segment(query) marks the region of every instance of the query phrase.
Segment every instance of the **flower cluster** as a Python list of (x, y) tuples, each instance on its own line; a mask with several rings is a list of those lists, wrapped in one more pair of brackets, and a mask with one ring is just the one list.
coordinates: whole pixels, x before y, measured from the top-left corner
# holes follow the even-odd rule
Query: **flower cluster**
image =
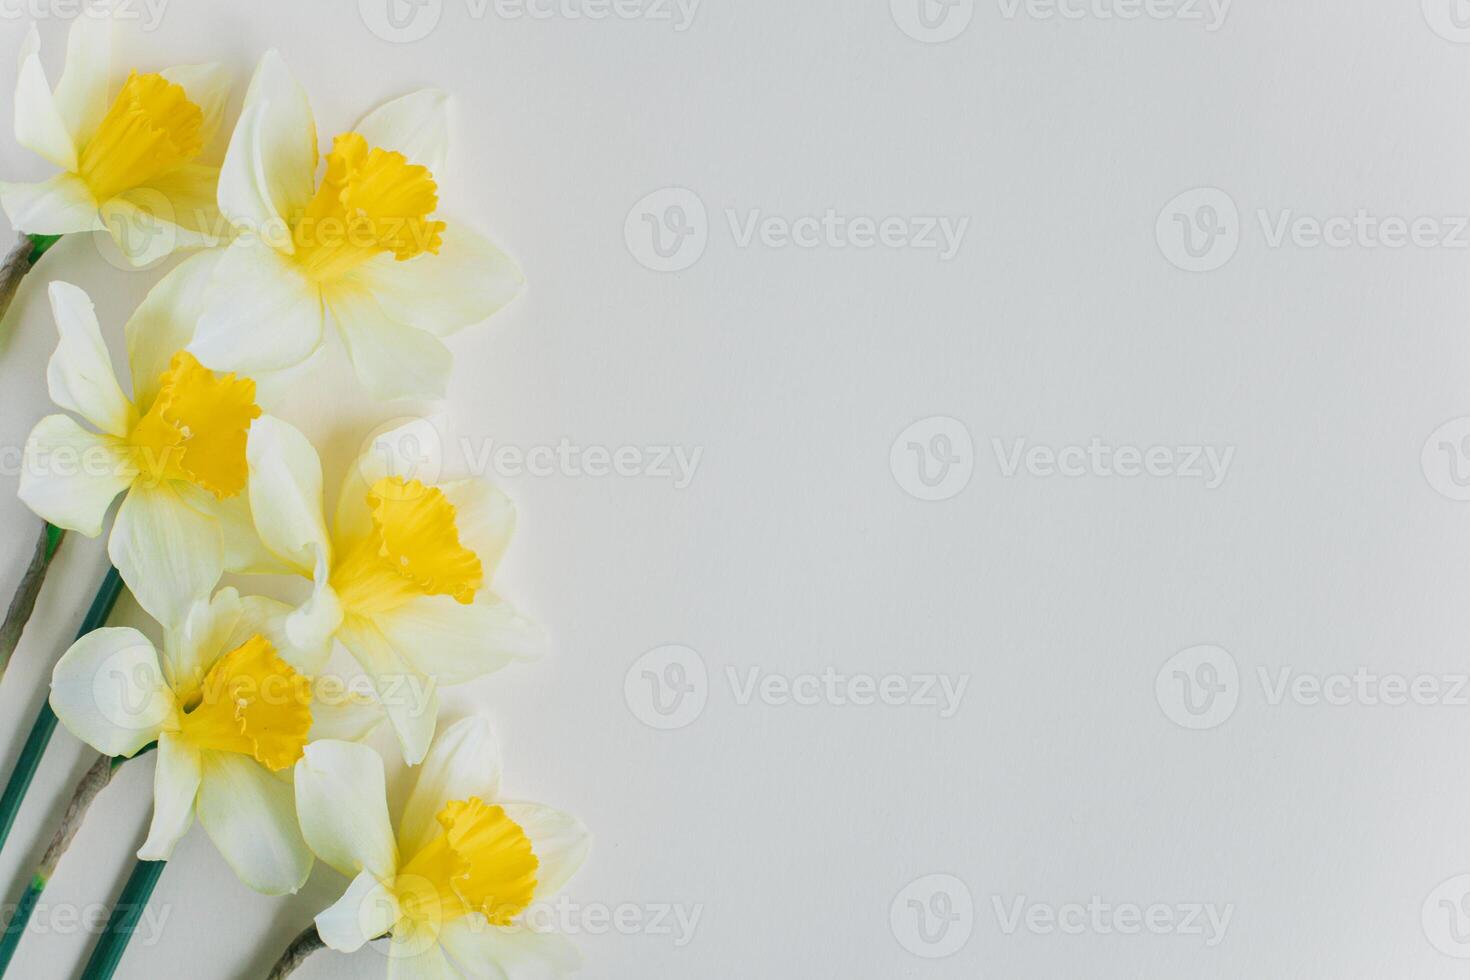
[[(33, 27), (22, 51), (16, 102), (16, 138), (59, 169), (39, 184), (0, 183), (0, 204), (16, 229), (37, 237), (100, 232), (139, 267), (188, 249), (124, 325), (129, 380), (115, 375), (104, 328), (83, 288), (55, 280), (47, 291), (60, 340), (46, 370), (56, 413), (39, 420), (26, 443), (19, 496), (51, 526), (106, 539), (110, 561), (159, 632), (103, 627), (81, 637), (55, 665), (49, 704), (68, 731), (117, 760), (156, 748), (154, 811), (140, 860), (165, 861), (196, 818), (243, 883), (268, 895), (296, 892), (319, 859), (349, 879), (341, 899), (315, 920), (321, 942), (345, 952), (386, 937), (392, 978), (557, 976), (578, 961), (560, 937), (527, 931), (521, 914), (566, 883), (586, 854), (589, 838), (577, 820), (544, 806), (501, 800), (497, 745), (483, 715), (440, 724), (439, 691), (536, 656), (540, 633), (493, 586), (516, 521), (511, 500), (484, 480), (427, 481), (381, 452), (364, 455), (346, 470), (331, 510), (319, 452), (279, 409), (287, 381), (341, 349), (370, 398), (442, 397), (453, 360), (444, 338), (499, 311), (523, 284), (514, 260), (440, 206), (440, 181), (447, 165), (450, 103), (445, 93), (426, 89), (385, 104), (321, 147), (308, 96), (275, 51), (261, 58), (232, 130), (225, 125), (230, 73), (216, 64), (131, 72), (113, 84), (109, 18), (77, 18), (58, 85), (48, 84)], [(370, 744), (381, 722), (417, 781), (404, 809), (390, 820), (382, 756)], [(329, 665), (341, 651), (361, 669), (362, 696), (344, 698)], [(298, 597), (295, 603), (248, 593), (262, 575)]]

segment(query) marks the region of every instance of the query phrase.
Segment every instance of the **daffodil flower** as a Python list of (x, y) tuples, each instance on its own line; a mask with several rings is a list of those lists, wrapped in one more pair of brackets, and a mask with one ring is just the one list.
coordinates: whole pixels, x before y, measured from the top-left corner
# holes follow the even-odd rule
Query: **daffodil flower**
[(241, 598), (234, 589), (223, 589), (210, 600), (196, 602), (179, 628), (167, 631), (161, 651), (135, 628), (103, 628), (80, 638), (57, 663), (49, 701), (59, 720), (75, 735), (105, 755), (128, 757), (157, 741), (153, 820), (138, 857), (143, 860), (167, 860), (197, 814), (201, 825), (238, 876), (249, 886), (268, 895), (294, 892), (304, 883), (314, 861), (299, 831), (290, 772), (302, 755), (313, 730), (312, 682), (284, 661), (267, 637), (281, 605), (258, 597)]
[(181, 66), (154, 73), (131, 72), (119, 88), (110, 86), (111, 19), (91, 12), (77, 17), (69, 30), (65, 68), (53, 92), (41, 64), (38, 34), (33, 24), (22, 46), (14, 107), (16, 140), (58, 167), (60, 172), (38, 183), (0, 183), (0, 203), (16, 230), (44, 236), (107, 230), (127, 259), (140, 266), (160, 258), (176, 248), (214, 244), (221, 223), (215, 201), (219, 167), (206, 162), (207, 151), (222, 122), (230, 87), (227, 72), (218, 64)]
[(523, 281), (516, 263), (495, 246), (455, 220), (438, 217), (439, 188), (448, 142), (448, 97), (440, 91), (423, 90), (388, 103), (333, 140), (319, 181), (317, 128), (305, 93), (275, 51), (265, 54), (253, 78), (220, 173), (218, 205), (237, 235), (213, 271), (205, 311), (190, 349), (209, 367), (259, 376), (300, 364), (322, 347), (326, 314), (335, 321), (360, 381), (378, 398), (443, 395), (450, 368), (450, 354), (440, 338), (489, 317), (512, 299)]
[[(540, 637), (535, 627), (487, 587), (514, 529), (515, 511), (508, 498), (486, 481), (471, 479), (432, 485), (403, 474), (403, 464), (386, 454), (366, 453), (349, 469), (330, 530), (323, 514), (323, 471), (316, 451), (298, 430), (267, 414), (253, 424), (248, 443), (250, 505), (261, 542), (281, 565), (315, 584), (311, 598), (286, 620), (285, 633), (309, 673), (317, 673), (330, 654), (333, 636), (343, 644), (368, 674), (410, 765), (422, 760), (433, 736), (438, 710), (438, 687), (461, 684), (537, 653)], [(394, 432), (380, 437), (379, 446), (401, 445)]]
[(556, 895), (584, 861), (591, 840), (576, 818), (540, 805), (499, 801), (499, 754), (487, 720), (476, 715), (450, 726), (436, 739), (397, 822), (389, 820), (382, 759), (368, 747), (348, 742), (322, 741), (309, 745), (295, 770), (298, 811), (305, 840), (320, 859), (352, 880), (342, 898), (315, 918), (319, 934), (329, 948), (352, 953), (370, 941), (390, 934), (388, 977), (392, 980), (457, 980), (461, 977), (549, 980), (577, 968), (580, 957), (562, 935), (532, 931), (522, 916), (528, 907)]
[(179, 626), (192, 601), (209, 595), (227, 564), (245, 566), (255, 561), (248, 507), (242, 496), (248, 481), (246, 449), (248, 429), (259, 414), (252, 380), (209, 371), (191, 354), (174, 346), (174, 320), (163, 312), (171, 297), (166, 289), (150, 295), (127, 325), (127, 336), (134, 395), (129, 399), (118, 382), (90, 298), (77, 286), (53, 281), (48, 292), (61, 340), (47, 367), (48, 388), (54, 402), (94, 426), (93, 432), (65, 414), (47, 415), (32, 430), (24, 450), (18, 495), (35, 513), (55, 526), (98, 537), (112, 500), (123, 494), (107, 548), (125, 583), (148, 613), (166, 626)]

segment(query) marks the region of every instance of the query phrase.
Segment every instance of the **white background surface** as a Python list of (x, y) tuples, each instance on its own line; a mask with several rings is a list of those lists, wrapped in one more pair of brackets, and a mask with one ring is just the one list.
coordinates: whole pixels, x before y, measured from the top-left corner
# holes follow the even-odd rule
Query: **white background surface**
[[(1470, 47), (1437, 35), (1417, 3), (1238, 0), (1217, 31), (1206, 20), (1051, 18), (980, 0), (965, 31), (940, 45), (904, 33), (884, 0), (704, 0), (686, 31), (657, 19), (508, 18), (467, 0), (442, 0), (438, 27), (412, 44), (383, 41), (346, 0), (338, 3), (170, 3), (157, 30), (121, 32), (130, 66), (225, 59), (243, 82), (262, 49), (277, 45), (310, 93), (324, 139), (382, 100), (427, 83), (456, 93), (460, 126), (443, 200), (518, 255), (532, 284), (511, 312), (454, 340), (453, 431), (475, 445), (675, 446), (704, 453), (694, 479), (506, 476), (523, 518), (499, 584), (556, 636), (555, 656), (455, 692), (451, 706), (488, 705), (502, 732), (509, 792), (576, 811), (597, 834), (593, 857), (568, 892), (583, 907), (700, 910), (695, 935), (580, 935), (588, 978), (1357, 978), (1462, 976), (1450, 917), (1470, 867), (1470, 705), (1375, 705), (1354, 691), (1341, 706), (1270, 697), (1280, 675), (1434, 677), (1445, 702), (1470, 664), (1470, 506), (1436, 490), (1454, 487), (1435, 429), (1470, 412), (1470, 233), (1454, 227), (1470, 210)], [(119, 977), (255, 978), (345, 883), (325, 868), (290, 900), (260, 898), (239, 885), (197, 827), (166, 870), (154, 902), (168, 917), (155, 944), (134, 943)], [(122, 320), (159, 274), (124, 274), (82, 239), (55, 248), (19, 296), (0, 355), (4, 594), (16, 581), (36, 523), (14, 498), (14, 450), (47, 407), (41, 368), (55, 341), (40, 286), (54, 275), (89, 289), (120, 352)], [(7, 768), (104, 564), (100, 542), (68, 541), (0, 698), (0, 748)], [(152, 762), (136, 762), (105, 793), (45, 897), (52, 910), (112, 900), (148, 819)], [(742, 246), (726, 217), (824, 215), (969, 219), (960, 252), (947, 262), (930, 249)], [(845, 674), (968, 677), (960, 708), (739, 703), (726, 669), (790, 677), (831, 667)], [(1004, 474), (993, 443), (1085, 447), (1094, 436), (1107, 446), (1235, 448), (1222, 486), (1190, 477)], [(1065, 934), (1006, 922), (1017, 900), (1051, 909), (1100, 903), (1230, 908), (1222, 942), (1200, 934)], [(689, 269), (660, 274), (638, 263), (623, 234), (634, 203), (665, 186), (692, 189), (708, 209), (707, 250)], [(625, 699), (625, 677), (644, 652), (674, 642), (696, 650), (709, 671), (704, 713), (677, 731), (648, 728)], [(1238, 207), (1238, 251), (1215, 272), (1182, 272), (1156, 240), (1156, 220), (1178, 193), (1219, 187)], [(909, 424), (935, 415), (960, 419), (973, 437), (972, 479), (950, 500), (923, 503), (889, 450)], [(1238, 668), (1234, 714), (1207, 731), (1176, 725), (1169, 658), (1201, 643), (1227, 649)], [(371, 425), (423, 406), (370, 407), (338, 370), (303, 391), (295, 413), (340, 469)], [(1267, 236), (1284, 214), (1325, 220), (1362, 211), (1375, 218), (1431, 216), (1447, 247), (1312, 246)], [(20, 882), (85, 755), (61, 732), (0, 863), (0, 880)], [(973, 921), (951, 924), (949, 958), (919, 957), (906, 885), (931, 873), (955, 876), (973, 900)], [(12, 977), (72, 976), (92, 940), (43, 910), (21, 948)], [(316, 954), (301, 980), (382, 975), (381, 956)], [(0, 78), (10, 78), (26, 19), (0, 20)], [(5, 131), (3, 171), (27, 179), (45, 172)], [(66, 25), (40, 25), (54, 79)]]

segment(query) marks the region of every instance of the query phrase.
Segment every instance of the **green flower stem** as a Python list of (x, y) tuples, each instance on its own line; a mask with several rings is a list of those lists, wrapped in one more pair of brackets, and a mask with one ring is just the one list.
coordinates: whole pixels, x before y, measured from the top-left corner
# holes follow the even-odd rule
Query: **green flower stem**
[(81, 975), (81, 980), (111, 980), (167, 862), (141, 860), (136, 862), (104, 929)]
[(60, 239), (59, 235), (22, 235), (0, 261), (0, 320), (4, 317), (23, 278), (46, 252)]
[[(36, 717), (0, 799), (0, 849), (5, 845), (23, 800), (57, 724), (57, 719), (48, 702), (43, 703)], [(79, 638), (104, 625), (124, 586), (116, 568), (110, 568), (99, 588), (77, 634)]]
[(313, 953), (326, 946), (314, 923), (299, 934), (287, 948), (267, 976), (267, 980), (286, 980)]
[(48, 523), (43, 525), (29, 564), (7, 610), (4, 620), (0, 624), (0, 679), (4, 673), (18, 645), (26, 625), (31, 615), (51, 564), (65, 535), (63, 530)]
[(6, 971), (16, 951), (37, 903), (66, 851), (80, 828), (86, 813), (97, 796), (109, 783), (114, 773), (126, 759), (99, 755), (77, 786), (62, 819), (20, 899), (16, 904), (0, 941), (0, 977)]

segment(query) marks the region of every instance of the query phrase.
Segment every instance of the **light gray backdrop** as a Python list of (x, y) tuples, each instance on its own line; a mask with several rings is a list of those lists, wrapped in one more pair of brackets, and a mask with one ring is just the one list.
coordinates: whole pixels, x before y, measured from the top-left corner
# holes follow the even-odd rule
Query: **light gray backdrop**
[[(596, 833), (595, 852), (554, 917), (583, 947), (587, 978), (1426, 978), (1463, 976), (1470, 946), (1470, 275), (1470, 25), (1470, 5), (1454, 1), (820, 0), (394, 0), (141, 4), (121, 59), (145, 69), (215, 58), (247, 74), (263, 48), (277, 45), (310, 93), (325, 140), (382, 99), (431, 83), (456, 93), (460, 128), (443, 201), (519, 255), (532, 285), (511, 312), (458, 338), (445, 450), (503, 482), (523, 511), (501, 586), (554, 634), (554, 656), (454, 693), (452, 709), (488, 705), (504, 737), (508, 791), (576, 811)], [(288, 901), (248, 893), (197, 828), (179, 849), (120, 977), (254, 978), (345, 883), (325, 868)], [(63, 276), (91, 290), (120, 350), (122, 321), (157, 276), (116, 270), (89, 241), (65, 241), (21, 294), (0, 359), (2, 593), (13, 587), (35, 523), (14, 497), (17, 447), (47, 406), (41, 367), (55, 343), (40, 280)], [(74, 917), (114, 896), (148, 818), (152, 762), (124, 768), (62, 866), (11, 975), (71, 976), (91, 942)], [(0, 755), (7, 766), (104, 562), (99, 542), (68, 542), (0, 699)], [(341, 370), (301, 392), (298, 410), (338, 471), (373, 424), (435, 406), (365, 406)], [(84, 753), (61, 734), (0, 865), (0, 882), (28, 868)], [(0, 79), (36, 14), (54, 78), (69, 8), (52, 0), (16, 0), (0, 20)], [(316, 955), (302, 980), (382, 975), (379, 952)], [(5, 131), (0, 156), (7, 176), (45, 172)]]

